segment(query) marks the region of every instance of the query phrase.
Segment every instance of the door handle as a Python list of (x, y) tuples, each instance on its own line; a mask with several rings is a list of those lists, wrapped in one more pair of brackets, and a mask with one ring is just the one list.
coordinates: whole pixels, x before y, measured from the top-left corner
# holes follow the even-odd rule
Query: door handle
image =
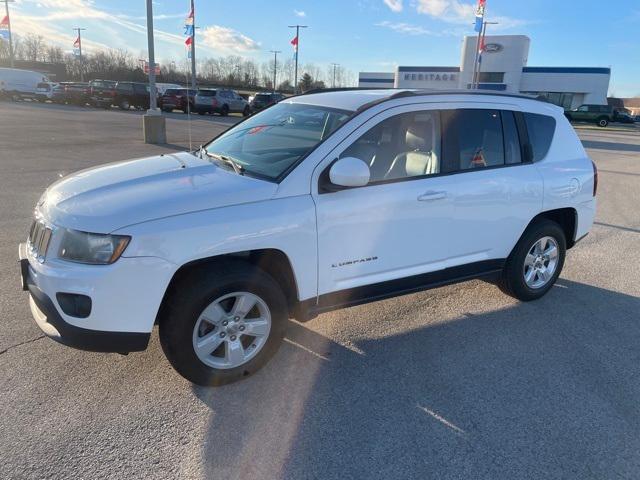
[(419, 201), (431, 201), (436, 200), (443, 199), (447, 197), (447, 192), (445, 191), (428, 191), (421, 195), (416, 199)]

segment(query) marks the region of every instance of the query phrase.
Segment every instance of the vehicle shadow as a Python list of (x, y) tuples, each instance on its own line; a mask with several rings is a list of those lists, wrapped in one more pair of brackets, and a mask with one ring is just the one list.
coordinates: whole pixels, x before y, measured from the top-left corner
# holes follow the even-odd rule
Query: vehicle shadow
[(635, 152), (640, 152), (640, 144), (636, 144), (616, 142), (611, 142), (588, 140), (583, 139), (582, 143), (585, 148), (591, 149), (610, 150), (614, 151)]
[[(450, 322), (431, 324), (402, 334), (372, 338), (354, 345), (340, 345), (292, 321), (288, 341), (269, 365), (250, 379), (219, 389), (194, 388), (195, 395), (211, 409), (210, 424), (202, 443), (202, 459), (205, 478), (344, 478), (484, 478), (636, 478), (640, 462), (640, 346), (639, 298), (562, 279), (544, 299), (480, 315), (464, 314)], [(354, 308), (340, 313), (348, 323)], [(418, 301), (426, 292), (406, 300)]]

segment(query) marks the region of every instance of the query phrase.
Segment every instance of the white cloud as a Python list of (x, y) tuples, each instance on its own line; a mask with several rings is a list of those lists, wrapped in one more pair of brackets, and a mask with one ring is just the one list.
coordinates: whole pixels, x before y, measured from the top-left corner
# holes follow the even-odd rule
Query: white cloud
[(294, 12), (295, 16), (300, 17), (306, 17), (306, 12), (297, 10), (294, 9)]
[[(18, 35), (34, 34), (42, 36), (46, 41), (57, 44), (70, 51), (75, 35), (68, 27), (68, 22), (81, 18), (89, 31), (83, 36), (83, 46), (87, 51), (111, 48), (124, 48), (135, 51), (139, 47), (146, 50), (146, 23), (139, 21), (145, 18), (114, 14), (96, 7), (92, 0), (21, 0), (14, 8), (20, 13), (12, 16), (12, 23)], [(221, 52), (245, 52), (255, 50), (259, 47), (259, 43), (232, 29), (214, 25), (198, 31), (197, 35), (200, 40), (198, 47), (208, 51), (215, 50)], [(157, 52), (163, 48), (158, 43), (170, 44), (173, 48), (180, 47), (180, 52), (184, 47), (184, 36), (179, 28), (175, 33), (154, 28)], [(109, 38), (108, 45), (90, 40), (92, 32), (99, 32)], [(154, 16), (155, 19), (182, 18), (185, 14), (169, 14)], [(123, 34), (127, 30), (136, 34), (136, 41), (132, 43), (130, 36)]]
[(397, 13), (402, 11), (403, 9), (403, 0), (384, 0), (384, 2), (392, 11)]
[(244, 53), (260, 49), (260, 43), (230, 28), (214, 25), (203, 28), (201, 32), (202, 38), (201, 43), (221, 53), (231, 52), (238, 53)]
[[(460, 24), (470, 24), (474, 23), (476, 6), (474, 3), (465, 3), (458, 0), (417, 0), (416, 7), (418, 13), (424, 14), (441, 20), (449, 23)], [(526, 24), (526, 21), (503, 16), (490, 15), (490, 11), (488, 17), (492, 21), (498, 22), (498, 25), (492, 26), (492, 30), (502, 30), (521, 26)]]
[(386, 21), (382, 21), (374, 25), (381, 27), (387, 28), (402, 34), (415, 35), (436, 35), (435, 33), (420, 26), (406, 23), (398, 23)]

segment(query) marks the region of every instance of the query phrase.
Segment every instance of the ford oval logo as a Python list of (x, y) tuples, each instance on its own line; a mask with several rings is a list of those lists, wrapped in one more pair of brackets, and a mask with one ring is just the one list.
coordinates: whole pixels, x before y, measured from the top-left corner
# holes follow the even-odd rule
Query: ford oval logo
[(494, 53), (499, 52), (503, 50), (503, 46), (501, 44), (495, 43), (490, 43), (485, 45), (484, 50), (485, 52), (490, 53)]

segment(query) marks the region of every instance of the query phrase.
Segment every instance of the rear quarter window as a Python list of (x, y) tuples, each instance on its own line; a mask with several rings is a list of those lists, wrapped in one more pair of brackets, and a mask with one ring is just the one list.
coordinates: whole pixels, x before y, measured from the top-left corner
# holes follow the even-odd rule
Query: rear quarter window
[(534, 162), (542, 160), (547, 154), (551, 144), (555, 130), (556, 123), (555, 118), (545, 115), (530, 113), (523, 113), (524, 117), (530, 144), (531, 144)]

